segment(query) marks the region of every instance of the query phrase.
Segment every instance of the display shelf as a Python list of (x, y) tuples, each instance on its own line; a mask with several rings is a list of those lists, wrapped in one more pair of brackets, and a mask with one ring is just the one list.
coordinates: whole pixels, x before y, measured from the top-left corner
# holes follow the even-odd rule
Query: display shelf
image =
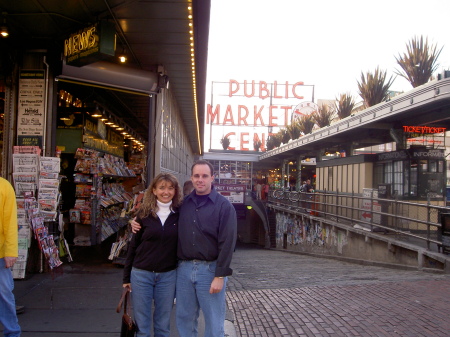
[[(116, 233), (127, 224), (130, 218), (125, 210), (129, 209), (129, 202), (133, 203), (134, 195), (126, 191), (123, 182), (136, 177), (134, 171), (128, 168), (123, 159), (111, 155), (88, 149), (78, 149), (75, 156), (77, 160), (75, 167), (74, 180), (76, 188), (76, 197), (79, 202), (77, 204), (80, 214), (79, 221), (73, 223), (80, 224), (74, 229), (80, 231), (82, 245), (85, 245), (86, 230), (82, 225), (88, 225), (87, 220), (83, 221), (82, 216), (83, 211), (90, 210), (90, 221), (91, 229), (89, 233), (92, 245), (97, 244)], [(73, 210), (75, 214), (78, 211)]]

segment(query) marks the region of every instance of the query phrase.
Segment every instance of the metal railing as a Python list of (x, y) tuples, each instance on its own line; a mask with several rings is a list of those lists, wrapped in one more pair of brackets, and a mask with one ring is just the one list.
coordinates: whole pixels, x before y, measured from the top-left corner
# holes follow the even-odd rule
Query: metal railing
[(440, 214), (450, 212), (450, 209), (445, 207), (442, 201), (433, 201), (429, 200), (422, 202), (416, 202), (393, 199), (376, 198), (372, 196), (364, 196), (360, 194), (321, 191), (310, 193), (274, 189), (270, 191), (268, 197), (268, 207), (272, 206), (294, 214), (306, 214), (330, 220), (369, 231), (395, 234), (397, 239), (408, 241), (421, 245), (425, 244), (428, 250), (433, 243), (439, 251), (442, 246)]

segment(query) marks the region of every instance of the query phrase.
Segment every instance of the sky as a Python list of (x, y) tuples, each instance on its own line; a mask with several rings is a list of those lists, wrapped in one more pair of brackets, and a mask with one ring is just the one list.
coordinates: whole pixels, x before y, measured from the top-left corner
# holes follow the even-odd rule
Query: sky
[[(379, 66), (381, 70), (387, 71), (387, 77), (396, 76), (391, 91), (409, 91), (413, 87), (404, 79), (393, 72), (400, 69), (394, 57), (406, 51), (406, 43), (416, 36), (428, 37), (429, 42), (443, 48), (438, 60), (438, 72), (450, 68), (450, 37), (446, 16), (450, 11), (450, 0), (409, 1), (401, 0), (356, 1), (352, 0), (318, 0), (314, 1), (292, 0), (212, 0), (209, 40), (206, 104), (216, 101), (218, 95), (224, 96), (224, 91), (216, 85), (216, 90), (211, 82), (227, 82), (232, 79), (242, 82), (260, 81), (286, 83), (303, 82), (314, 87), (315, 102), (319, 99), (334, 99), (343, 93), (350, 93), (357, 102), (361, 100), (358, 94), (357, 81), (361, 79), (361, 73), (372, 72)], [(305, 94), (305, 101), (310, 100), (311, 94)]]

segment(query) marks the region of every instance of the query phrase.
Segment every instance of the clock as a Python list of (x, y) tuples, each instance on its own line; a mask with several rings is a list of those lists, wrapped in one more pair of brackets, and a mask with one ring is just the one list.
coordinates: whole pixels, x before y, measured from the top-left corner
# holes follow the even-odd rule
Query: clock
[(297, 105), (293, 110), (292, 117), (292, 119), (299, 119), (303, 116), (307, 116), (318, 110), (318, 105), (313, 102), (302, 102)]

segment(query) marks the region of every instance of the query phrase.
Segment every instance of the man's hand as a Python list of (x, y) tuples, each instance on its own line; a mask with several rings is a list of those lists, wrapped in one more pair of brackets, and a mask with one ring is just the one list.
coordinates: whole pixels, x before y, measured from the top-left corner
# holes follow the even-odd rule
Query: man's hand
[(135, 218), (131, 220), (130, 223), (132, 230), (133, 233), (137, 233), (141, 228), (141, 226), (137, 221), (136, 223), (136, 218)]
[(223, 278), (215, 277), (214, 278), (211, 285), (210, 290), (210, 294), (219, 293), (223, 288), (224, 284), (224, 280)]
[(5, 268), (8, 268), (13, 267), (13, 266), (15, 263), (17, 259), (17, 257), (4, 257), (5, 263)]

